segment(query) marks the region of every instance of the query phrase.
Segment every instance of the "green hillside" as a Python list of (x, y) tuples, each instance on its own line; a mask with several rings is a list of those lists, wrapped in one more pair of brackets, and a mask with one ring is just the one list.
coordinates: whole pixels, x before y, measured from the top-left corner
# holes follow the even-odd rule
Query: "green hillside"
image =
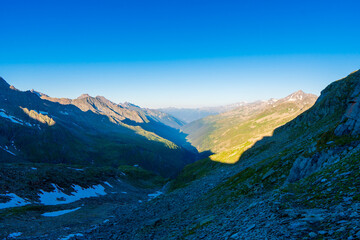
[(201, 151), (209, 150), (217, 154), (211, 157), (212, 160), (230, 163), (236, 162), (242, 152), (253, 145), (256, 141), (266, 136), (271, 136), (274, 129), (287, 123), (312, 106), (316, 100), (316, 96), (299, 91), (279, 100), (272, 100), (247, 104), (231, 111), (214, 116), (210, 116), (191, 123), (181, 128), (184, 132), (189, 134), (187, 137), (190, 142)]

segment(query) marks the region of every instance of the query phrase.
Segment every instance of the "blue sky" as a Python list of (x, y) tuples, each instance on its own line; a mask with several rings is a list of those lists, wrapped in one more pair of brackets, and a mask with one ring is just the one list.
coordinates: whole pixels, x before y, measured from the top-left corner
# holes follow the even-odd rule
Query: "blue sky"
[(195, 1), (90, 1), (35, 1), (2, 0), (0, 10), (0, 75), (21, 90), (35, 89), (56, 97), (66, 97), (75, 98), (84, 92), (94, 95), (102, 95), (116, 102), (129, 101), (144, 107), (188, 107), (220, 105), (242, 101), (283, 97), (299, 89), (317, 94), (331, 82), (359, 68), (360, 54), (358, 27), (360, 23), (360, 1), (321, 1), (277, 1)]

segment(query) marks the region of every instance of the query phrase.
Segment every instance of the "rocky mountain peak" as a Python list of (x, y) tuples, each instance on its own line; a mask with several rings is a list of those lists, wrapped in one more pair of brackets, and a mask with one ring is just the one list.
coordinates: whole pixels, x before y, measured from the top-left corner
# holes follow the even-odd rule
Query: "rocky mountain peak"
[(127, 107), (131, 107), (140, 108), (140, 107), (136, 105), (129, 102), (124, 102), (126, 103), (120, 104)]
[(92, 97), (88, 94), (82, 94), (82, 95), (77, 98), (78, 99), (88, 98)]
[(299, 90), (286, 97), (287, 102), (288, 101), (297, 101), (302, 100), (309, 94), (307, 94), (301, 90)]
[(40, 98), (43, 97), (50, 97), (48, 95), (44, 94), (33, 89), (31, 89), (30, 92), (40, 97)]
[(11, 90), (20, 91), (12, 85), (9, 87)]

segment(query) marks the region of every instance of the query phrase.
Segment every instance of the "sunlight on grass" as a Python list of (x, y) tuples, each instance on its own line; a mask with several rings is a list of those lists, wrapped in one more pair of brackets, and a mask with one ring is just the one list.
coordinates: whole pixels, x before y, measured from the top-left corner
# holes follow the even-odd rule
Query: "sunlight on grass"
[(243, 153), (252, 146), (254, 145), (254, 142), (251, 142), (247, 141), (236, 148), (211, 155), (209, 158), (210, 158), (210, 160), (217, 162), (229, 164), (233, 164), (239, 161), (240, 158)]

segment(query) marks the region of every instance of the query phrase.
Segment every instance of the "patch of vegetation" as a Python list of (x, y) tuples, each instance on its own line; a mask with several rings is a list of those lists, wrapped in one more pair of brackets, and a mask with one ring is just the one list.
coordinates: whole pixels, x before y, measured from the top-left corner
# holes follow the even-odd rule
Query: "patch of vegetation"
[(182, 236), (185, 237), (195, 234), (197, 230), (198, 230), (212, 223), (215, 218), (214, 216), (207, 216), (203, 218), (197, 220), (197, 222), (187, 227), (186, 230), (185, 234)]
[(330, 146), (344, 146), (349, 144), (350, 143), (360, 139), (360, 136), (344, 135), (346, 136), (337, 136), (334, 134), (335, 130), (339, 124), (337, 124), (329, 130), (320, 135), (317, 142), (317, 147), (321, 148), (320, 149), (324, 148), (328, 148)]
[[(295, 149), (287, 149), (287, 150), (259, 162), (251, 166), (246, 168), (215, 188), (209, 193), (209, 197), (214, 198), (214, 202), (221, 204), (235, 199), (241, 196), (252, 197), (258, 194), (278, 188), (282, 186), (287, 178), (293, 163), (297, 156), (289, 153)], [(296, 154), (299, 155), (300, 151)]]
[(153, 188), (162, 186), (169, 180), (162, 177), (144, 169), (137, 167), (125, 165), (121, 166), (119, 166), (118, 169), (119, 170), (121, 175), (125, 174), (127, 180), (131, 181), (132, 184), (143, 188)]
[(219, 162), (222, 163), (233, 164), (237, 162), (241, 156), (247, 149), (251, 147), (253, 143), (249, 141), (247, 141), (233, 149), (226, 151), (221, 152), (216, 154), (211, 155), (209, 158), (213, 161)]
[(358, 162), (360, 158), (360, 152), (358, 152), (318, 172), (314, 173), (308, 177), (290, 185), (281, 190), (287, 193), (292, 193), (293, 198), (292, 201), (311, 208), (316, 207), (323, 207), (334, 206), (339, 203), (344, 201), (344, 199), (348, 199), (351, 201), (359, 201), (360, 194), (358, 192), (360, 185), (360, 171), (358, 167)]
[(210, 172), (221, 165), (223, 164), (216, 162), (215, 162), (209, 159), (210, 158), (205, 158), (194, 163), (186, 166), (176, 178), (171, 182), (170, 186), (170, 190), (172, 191), (176, 189), (185, 187), (186, 186), (191, 182), (195, 180), (199, 179), (205, 176)]
[(37, 214), (41, 214), (49, 211), (53, 211), (54, 207), (54, 206), (35, 205), (25, 205), (27, 206), (16, 207), (5, 209), (0, 211), (0, 217), (4, 217), (15, 216), (26, 214), (30, 212), (36, 212)]

